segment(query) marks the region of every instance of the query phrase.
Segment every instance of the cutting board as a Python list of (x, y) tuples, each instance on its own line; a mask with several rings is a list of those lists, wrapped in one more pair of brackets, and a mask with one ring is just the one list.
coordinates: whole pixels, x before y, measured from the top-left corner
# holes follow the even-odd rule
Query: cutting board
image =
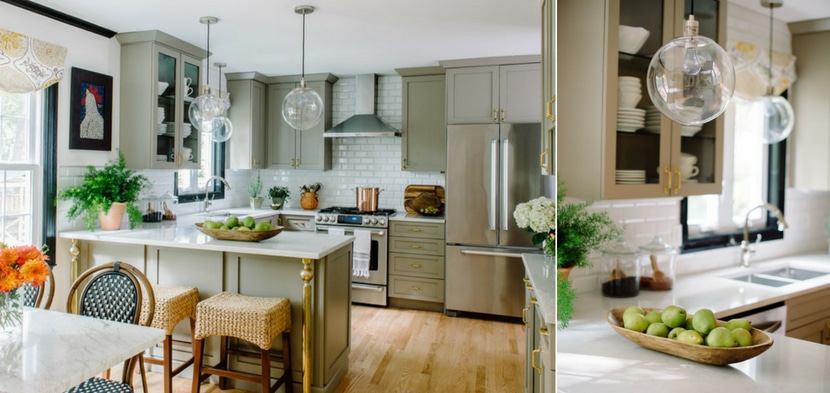
[(407, 202), (412, 200), (418, 197), (422, 193), (427, 192), (436, 194), (440, 198), (442, 203), (445, 203), (445, 195), (443, 186), (433, 185), (410, 185), (405, 188), (404, 197), (404, 206), (406, 211), (410, 213), (419, 213), (413, 209), (409, 208)]

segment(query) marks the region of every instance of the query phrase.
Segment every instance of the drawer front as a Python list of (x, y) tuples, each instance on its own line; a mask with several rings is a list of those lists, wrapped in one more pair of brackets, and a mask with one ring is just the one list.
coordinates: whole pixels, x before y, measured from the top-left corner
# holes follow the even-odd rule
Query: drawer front
[(389, 296), (393, 297), (435, 302), (444, 302), (444, 281), (440, 280), (413, 278), (389, 275)]
[(416, 276), (418, 277), (444, 279), (444, 257), (440, 256), (406, 254), (394, 253), (389, 253), (389, 273), (410, 276)]
[(280, 218), (281, 224), (286, 230), (291, 231), (315, 231), (314, 216), (301, 216), (281, 215)]
[(434, 255), (443, 256), (445, 253), (445, 244), (444, 240), (423, 239), (418, 239), (407, 237), (390, 237), (389, 244), (389, 252), (395, 252), (428, 255)]
[(401, 236), (419, 238), (438, 239), (443, 240), (445, 237), (445, 228), (443, 223), (410, 222), (406, 221), (390, 221), (390, 236)]

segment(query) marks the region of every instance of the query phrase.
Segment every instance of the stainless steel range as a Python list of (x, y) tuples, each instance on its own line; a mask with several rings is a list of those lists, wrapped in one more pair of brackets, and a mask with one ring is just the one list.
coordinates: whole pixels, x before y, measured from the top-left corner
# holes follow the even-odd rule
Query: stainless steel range
[(352, 275), (352, 302), (382, 306), (387, 306), (387, 272), (388, 262), (387, 258), (388, 240), (388, 217), (395, 213), (395, 209), (382, 209), (372, 212), (362, 211), (353, 207), (330, 207), (319, 210), (315, 218), (317, 232), (328, 232), (334, 229), (342, 230), (348, 235), (354, 235), (356, 231), (366, 231), (371, 232), (369, 266), (369, 278)]

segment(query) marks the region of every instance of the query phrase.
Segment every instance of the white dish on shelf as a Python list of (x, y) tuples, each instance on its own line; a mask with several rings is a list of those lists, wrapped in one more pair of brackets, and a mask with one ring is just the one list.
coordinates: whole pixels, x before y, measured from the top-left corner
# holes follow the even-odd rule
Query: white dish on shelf
[(639, 129), (643, 127), (639, 126), (635, 126), (623, 125), (618, 124), (616, 128), (617, 128), (617, 131), (628, 132), (632, 133), (637, 131)]

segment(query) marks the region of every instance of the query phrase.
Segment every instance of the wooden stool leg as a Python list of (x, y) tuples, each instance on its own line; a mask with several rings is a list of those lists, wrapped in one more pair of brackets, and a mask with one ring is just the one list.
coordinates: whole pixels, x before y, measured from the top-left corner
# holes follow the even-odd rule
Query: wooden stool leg
[(165, 339), (163, 343), (163, 357), (164, 391), (166, 393), (172, 393), (172, 343), (173, 339), (171, 334), (168, 334)]
[(200, 389), (201, 371), (202, 364), (203, 340), (201, 339), (194, 339), (193, 344), (194, 361), (193, 366), (192, 393), (199, 393)]
[(282, 332), (283, 358), (283, 367), (285, 379), (284, 384), (285, 387), (284, 390), (287, 393), (293, 393), (293, 387), (292, 372), (290, 354), (290, 334), (287, 332)]
[[(220, 360), (216, 367), (221, 368), (229, 369), (229, 365), (227, 352), (228, 344), (228, 340), (227, 336), (221, 336), (220, 341)], [(219, 380), (219, 387), (224, 390), (226, 387), (226, 378), (220, 375)]]
[(268, 350), (260, 349), (261, 371), (261, 393), (269, 393), (270, 389), (270, 354)]

